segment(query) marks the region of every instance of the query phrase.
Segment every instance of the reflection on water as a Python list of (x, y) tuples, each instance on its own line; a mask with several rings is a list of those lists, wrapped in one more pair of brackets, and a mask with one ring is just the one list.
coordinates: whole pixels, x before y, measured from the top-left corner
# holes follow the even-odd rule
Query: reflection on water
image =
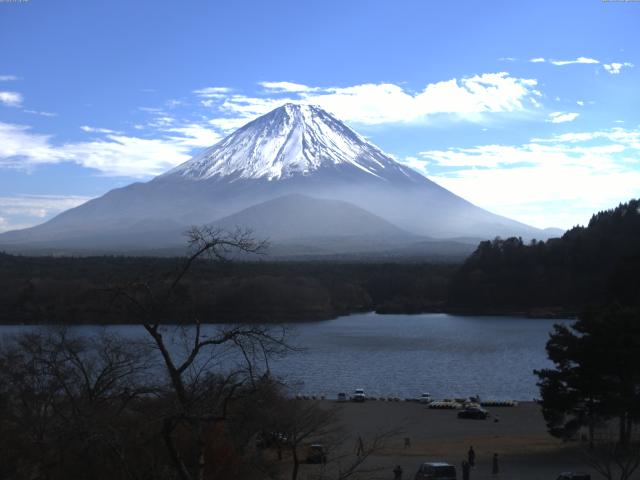
[[(370, 395), (392, 395), (402, 397), (414, 397), (423, 392), (429, 392), (436, 398), (473, 395), (478, 394), (484, 398), (530, 400), (539, 396), (532, 370), (548, 366), (544, 347), (553, 323), (565, 323), (569, 321), (548, 320), (511, 317), (465, 317), (442, 314), (402, 315), (379, 315), (370, 313), (341, 317), (334, 320), (291, 325), (291, 342), (304, 350), (273, 361), (272, 370), (292, 384), (299, 393), (322, 394), (333, 397), (340, 391), (350, 392), (356, 388), (364, 388)], [(145, 332), (137, 326), (113, 326), (106, 329), (125, 336), (144, 338)], [(73, 327), (79, 334), (91, 334), (104, 330), (96, 326)], [(11, 326), (0, 326), (0, 333), (11, 333), (31, 327)], [(205, 331), (216, 327), (208, 326)]]

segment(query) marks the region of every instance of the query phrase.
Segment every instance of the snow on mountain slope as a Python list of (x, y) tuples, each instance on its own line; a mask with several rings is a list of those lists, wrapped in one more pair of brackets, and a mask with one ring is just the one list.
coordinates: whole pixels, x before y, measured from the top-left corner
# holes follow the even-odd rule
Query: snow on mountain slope
[(295, 175), (308, 175), (325, 166), (350, 165), (369, 175), (381, 178), (387, 176), (387, 171), (401, 172), (410, 177), (416, 174), (391, 159), (380, 150), (327, 112), (317, 107), (309, 105), (287, 104), (251, 122), (187, 162), (168, 172), (162, 176), (180, 176), (194, 180), (209, 179), (213, 177), (232, 177), (236, 179), (263, 179), (274, 180), (290, 178)]
[[(546, 238), (545, 232), (484, 210), (443, 188), (417, 172), (400, 164), (330, 114), (315, 106), (286, 104), (250, 122), (215, 145), (186, 162), (146, 183), (136, 183), (113, 190), (76, 208), (68, 210), (40, 225), (27, 229), (0, 234), (0, 243), (23, 246), (28, 244), (85, 245), (89, 248), (98, 244), (154, 245), (175, 242), (179, 232), (193, 225), (207, 224), (277, 198), (300, 194), (320, 199), (346, 202), (367, 212), (410, 234), (442, 239), (457, 237), (492, 238), (496, 236), (521, 236), (525, 238)], [(313, 230), (311, 210), (327, 221), (340, 208), (312, 208), (314, 204), (307, 202), (309, 214), (299, 209), (292, 215), (290, 202), (279, 201), (244, 213), (242, 219), (249, 223), (251, 211), (268, 212), (262, 224), (265, 232), (275, 232), (274, 228), (280, 224), (279, 235), (293, 238), (309, 235)], [(370, 237), (369, 243), (380, 240), (378, 231), (374, 232), (369, 221), (351, 209), (350, 221), (342, 222), (344, 230), (356, 236), (352, 227), (358, 225), (363, 237)], [(278, 210), (289, 219), (284, 223), (278, 221)]]

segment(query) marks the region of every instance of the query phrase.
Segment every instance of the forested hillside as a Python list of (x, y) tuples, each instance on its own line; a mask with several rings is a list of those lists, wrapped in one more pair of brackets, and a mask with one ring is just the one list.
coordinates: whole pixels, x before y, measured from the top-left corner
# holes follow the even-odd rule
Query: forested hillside
[(616, 302), (628, 305), (637, 305), (640, 297), (640, 200), (632, 200), (613, 209), (596, 213), (591, 219), (587, 227), (576, 227), (566, 232), (561, 238), (526, 244), (519, 238), (499, 239), (482, 242), (453, 278), (448, 301), (449, 307), (474, 311), (491, 312), (520, 311), (547, 313), (577, 312), (588, 306)]
[[(448, 264), (284, 262), (224, 262), (200, 261), (194, 265), (181, 290), (182, 300), (179, 304), (194, 310), (203, 322), (247, 321), (252, 322), (295, 321), (330, 318), (343, 314), (361, 311), (400, 312), (412, 313), (442, 309), (449, 281), (457, 266)], [(185, 259), (142, 257), (19, 257), (0, 253), (0, 323), (128, 323), (135, 320), (115, 310), (112, 305), (113, 292), (109, 288), (133, 282), (150, 282), (156, 285), (178, 270)], [(167, 321), (177, 322), (184, 312), (164, 312)]]

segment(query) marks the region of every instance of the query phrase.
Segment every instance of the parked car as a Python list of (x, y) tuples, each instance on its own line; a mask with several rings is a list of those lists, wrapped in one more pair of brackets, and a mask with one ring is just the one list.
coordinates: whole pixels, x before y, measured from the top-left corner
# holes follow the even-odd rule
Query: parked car
[(428, 393), (422, 393), (417, 399), (418, 402), (424, 404), (428, 404), (432, 402), (432, 399), (430, 394)]
[(557, 480), (591, 480), (591, 478), (590, 474), (588, 474), (580, 472), (579, 473), (575, 472), (562, 472), (557, 478)]
[(281, 432), (275, 432), (262, 432), (258, 434), (257, 438), (256, 447), (262, 449), (269, 448), (278, 445), (283, 446), (288, 445), (290, 441), (290, 437), (287, 433)]
[(366, 396), (363, 389), (356, 389), (351, 399), (355, 402), (363, 402), (366, 400)]
[(308, 447), (306, 463), (313, 464), (325, 464), (327, 459), (323, 444), (313, 444)]
[(415, 476), (415, 480), (457, 480), (456, 468), (448, 463), (442, 462), (426, 462), (420, 466)]
[(346, 393), (342, 392), (339, 392), (337, 396), (337, 401), (340, 402), (345, 402), (347, 401), (347, 397)]
[(461, 419), (487, 419), (489, 415), (488, 411), (480, 407), (468, 407), (458, 412), (457, 417)]

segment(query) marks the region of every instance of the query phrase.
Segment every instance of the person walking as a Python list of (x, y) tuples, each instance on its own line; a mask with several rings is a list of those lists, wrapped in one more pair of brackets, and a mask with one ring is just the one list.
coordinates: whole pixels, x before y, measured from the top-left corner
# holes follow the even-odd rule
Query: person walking
[(467, 460), (471, 468), (475, 466), (475, 463), (476, 455), (472, 445), (471, 447), (470, 445), (468, 452)]
[(397, 465), (394, 469), (393, 471), (394, 475), (394, 480), (402, 480), (402, 475), (403, 471), (400, 465)]
[(471, 467), (468, 461), (467, 462), (466, 460), (462, 462), (462, 480), (470, 480), (470, 471)]
[(492, 474), (494, 475), (498, 475), (499, 473), (498, 453), (494, 453), (492, 463)]
[(364, 455), (364, 446), (363, 441), (361, 436), (359, 436), (357, 440), (357, 450), (356, 454), (359, 458), (362, 455)]

